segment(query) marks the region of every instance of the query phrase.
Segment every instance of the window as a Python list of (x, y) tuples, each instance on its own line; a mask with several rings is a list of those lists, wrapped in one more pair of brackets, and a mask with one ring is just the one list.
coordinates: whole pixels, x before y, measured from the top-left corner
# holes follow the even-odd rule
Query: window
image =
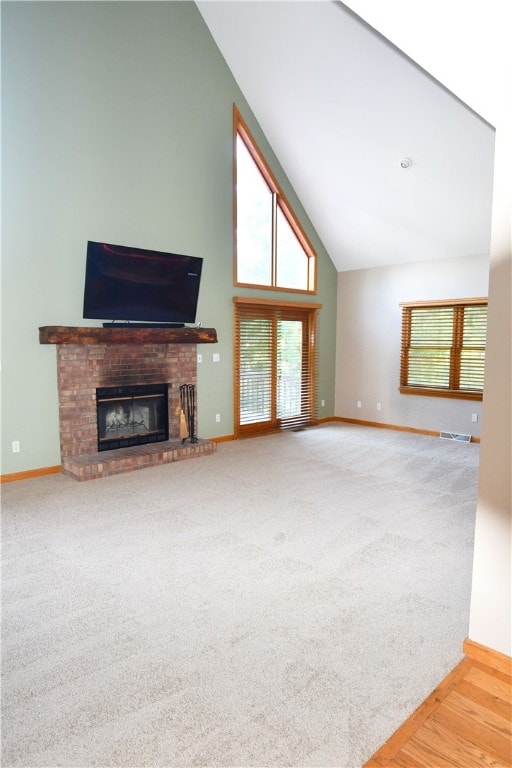
[(243, 297), (235, 297), (235, 432), (239, 437), (308, 424), (315, 423), (317, 417), (316, 388), (317, 356), (317, 315), (320, 305), (307, 303), (254, 300)]
[(235, 156), (234, 162), (235, 185), (234, 204), (235, 238), (235, 284), (264, 288), (307, 293), (315, 293), (316, 269), (316, 254), (236, 107), (234, 111)]
[(487, 298), (426, 302), (402, 303), (402, 334), (400, 388), (401, 394), (415, 394), (462, 398), (478, 400), (483, 396), (487, 313)]

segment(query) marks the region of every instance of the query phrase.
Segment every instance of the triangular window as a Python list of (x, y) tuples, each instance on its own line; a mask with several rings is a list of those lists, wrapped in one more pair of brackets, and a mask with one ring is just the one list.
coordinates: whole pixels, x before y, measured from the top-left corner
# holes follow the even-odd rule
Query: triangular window
[(235, 106), (234, 113), (235, 153), (234, 163), (235, 175), (234, 215), (235, 219), (235, 284), (306, 293), (316, 293), (316, 255), (306, 235), (238, 111)]

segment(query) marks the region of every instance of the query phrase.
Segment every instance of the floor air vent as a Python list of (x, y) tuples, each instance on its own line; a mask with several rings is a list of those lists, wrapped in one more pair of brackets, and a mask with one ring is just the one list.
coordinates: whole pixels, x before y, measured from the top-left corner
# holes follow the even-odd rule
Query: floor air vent
[(448, 432), (442, 431), (440, 433), (440, 437), (446, 439), (455, 440), (461, 442), (471, 442), (471, 435)]

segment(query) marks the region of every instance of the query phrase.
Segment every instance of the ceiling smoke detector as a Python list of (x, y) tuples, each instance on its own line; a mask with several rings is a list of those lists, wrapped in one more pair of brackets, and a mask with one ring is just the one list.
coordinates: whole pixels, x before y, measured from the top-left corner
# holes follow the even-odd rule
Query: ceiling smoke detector
[(400, 167), (403, 169), (409, 169), (412, 165), (412, 161), (410, 158), (406, 157), (400, 160)]

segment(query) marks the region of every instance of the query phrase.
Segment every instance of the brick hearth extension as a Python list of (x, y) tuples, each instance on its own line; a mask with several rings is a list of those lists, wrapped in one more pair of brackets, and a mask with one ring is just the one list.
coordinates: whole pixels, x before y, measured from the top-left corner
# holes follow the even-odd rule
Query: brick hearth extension
[[(180, 403), (179, 388), (181, 384), (197, 384), (197, 343), (216, 343), (217, 337), (214, 329), (108, 328), (72, 328), (60, 326), (40, 327), (40, 344), (57, 344), (57, 366), (61, 457), (62, 473), (78, 480), (88, 480), (213, 453), (217, 444), (207, 440), (198, 439), (198, 443), (182, 442), (179, 437), (179, 418), (175, 412)], [(96, 408), (96, 388), (101, 387), (162, 383), (169, 383), (169, 440), (151, 444), (98, 452)]]

